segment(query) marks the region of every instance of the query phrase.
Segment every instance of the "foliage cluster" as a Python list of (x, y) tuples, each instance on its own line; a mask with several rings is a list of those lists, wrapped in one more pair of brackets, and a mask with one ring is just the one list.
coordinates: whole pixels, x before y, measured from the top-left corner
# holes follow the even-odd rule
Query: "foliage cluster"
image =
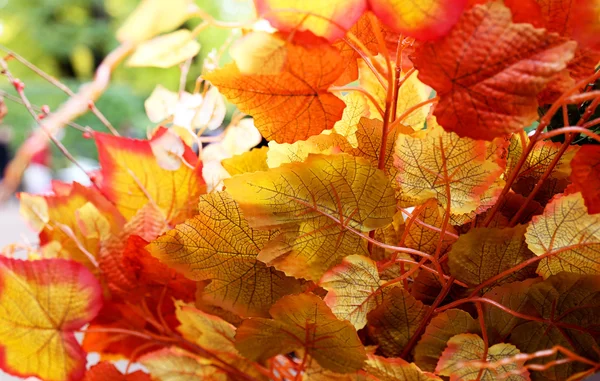
[[(454, 1), (335, 0), (331, 1), (254, 0), (258, 15), (271, 23), (234, 23), (214, 19), (187, 0), (144, 0), (117, 33), (118, 40), (131, 47), (130, 66), (172, 67), (187, 62), (199, 53), (196, 37), (208, 26), (243, 30), (243, 36), (228, 47), (234, 61), (218, 68), (218, 54), (207, 58), (193, 92), (174, 93), (158, 86), (146, 103), (148, 116), (157, 125), (144, 141), (88, 130), (83, 135), (96, 143), (101, 169), (88, 173), (92, 186), (54, 182), (52, 195), (20, 194), (23, 215), (40, 236), (40, 247), (7, 247), (0, 258), (0, 366), (9, 373), (52, 381), (81, 380), (465, 380), (580, 380), (600, 369), (600, 138), (594, 130), (599, 123), (596, 63), (600, 60), (599, 10), (595, 2), (558, 0)], [(224, 97), (239, 108), (221, 136), (206, 137), (206, 132), (221, 126), (225, 115)], [(119, 357), (142, 363), (149, 372), (120, 372), (110, 361)], [(0, 62), (20, 97), (27, 99), (21, 82), (12, 76), (5, 59)], [(100, 352), (103, 361), (86, 371), (87, 352)], [(192, 30), (178, 27), (192, 16), (205, 20)], [(24, 248), (28, 260), (14, 258)], [(269, 144), (253, 149), (264, 137)]]

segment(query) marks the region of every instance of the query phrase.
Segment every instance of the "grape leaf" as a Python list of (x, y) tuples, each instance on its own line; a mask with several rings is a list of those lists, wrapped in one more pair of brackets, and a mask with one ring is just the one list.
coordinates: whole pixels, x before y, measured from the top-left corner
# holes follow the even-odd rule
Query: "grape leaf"
[(149, 67), (168, 68), (179, 64), (197, 55), (200, 50), (200, 45), (190, 31), (185, 29), (181, 29), (171, 33), (160, 36), (139, 45), (129, 59), (127, 65), (131, 67)]
[(23, 261), (0, 256), (0, 319), (2, 326), (0, 333), (0, 351), (2, 355), (1, 368), (8, 373), (25, 378), (35, 376), (50, 381), (67, 381), (81, 379), (85, 373), (86, 355), (77, 341), (74, 332), (80, 329), (97, 315), (102, 305), (102, 291), (99, 283), (85, 267), (77, 262), (61, 259), (46, 259), (34, 261)]
[(255, 31), (246, 35), (234, 42), (230, 49), (230, 54), (234, 60), (239, 70), (242, 74), (278, 74), (283, 68), (287, 59), (287, 53), (285, 47), (285, 41), (274, 34), (261, 31)]
[(466, 333), (481, 333), (480, 324), (466, 312), (462, 310), (454, 309), (449, 309), (431, 319), (425, 330), (423, 335), (417, 344), (414, 351), (414, 358), (417, 365), (423, 370), (434, 372), (439, 359), (447, 345), (448, 340), (455, 335)]
[(222, 160), (221, 163), (227, 172), (232, 176), (259, 171), (265, 171), (269, 168), (266, 163), (268, 151), (268, 147), (262, 147), (260, 148), (256, 148), (239, 155), (236, 155), (230, 158)]
[(228, 379), (227, 374), (212, 365), (208, 360), (200, 359), (189, 353), (177, 347), (170, 347), (161, 349), (145, 355), (140, 358), (138, 361), (148, 369), (154, 380), (159, 381), (195, 381), (199, 380), (214, 381), (225, 381)]
[(363, 368), (369, 375), (373, 376), (380, 381), (441, 381), (441, 378), (438, 377), (431, 373), (424, 372), (413, 363), (409, 363), (401, 358), (386, 358), (370, 354), (369, 354), (366, 362)]
[(399, 356), (425, 317), (428, 307), (413, 297), (406, 290), (396, 287), (389, 291), (381, 304), (368, 314), (369, 330), (372, 336), (379, 345), (379, 348), (383, 354), (390, 357)]
[(448, 346), (439, 360), (436, 370), (438, 374), (450, 377), (450, 381), (469, 381), (473, 380), (492, 381), (503, 379), (510, 381), (529, 381), (530, 379), (528, 370), (522, 368), (524, 361), (520, 360), (511, 361), (507, 364), (500, 365), (493, 369), (485, 369), (481, 372), (481, 368), (469, 363), (473, 361), (477, 362), (486, 361), (492, 363), (514, 356), (520, 353), (519, 349), (513, 345), (502, 343), (491, 346), (486, 353), (483, 339), (475, 334), (459, 334), (451, 338), (448, 342)]
[(202, 166), (190, 147), (185, 146), (181, 159), (186, 161), (191, 167), (182, 164), (177, 170), (167, 170), (161, 167), (153, 152), (152, 145), (168, 131), (162, 128), (150, 141), (125, 138), (95, 132), (102, 178), (101, 187), (102, 191), (117, 207), (126, 219), (133, 217), (137, 211), (149, 202), (155, 203), (165, 214), (169, 222), (177, 223), (194, 214), (195, 210), (195, 201), (205, 190), (204, 181), (202, 177)]
[(286, 353), (299, 349), (303, 349), (323, 367), (338, 373), (348, 373), (360, 369), (366, 357), (364, 348), (350, 322), (338, 320), (324, 302), (318, 296), (311, 294), (288, 295), (281, 299), (271, 308), (270, 313), (273, 319), (257, 318), (246, 319), (237, 330), (235, 347), (246, 357), (254, 361), (262, 361), (281, 353)]
[(169, 266), (179, 270), (189, 278), (198, 281), (212, 281), (204, 290), (203, 297), (214, 304), (244, 316), (268, 316), (268, 310), (274, 302), (284, 295), (301, 291), (299, 282), (258, 261), (256, 257), (265, 244), (276, 234), (272, 232), (251, 229), (241, 213), (237, 203), (225, 192), (216, 192), (201, 196), (199, 204), (199, 214), (176, 227), (152, 242), (148, 247), (153, 255)]
[[(430, 199), (423, 204), (417, 207), (411, 214), (415, 217), (411, 222), (407, 223), (406, 234), (404, 243), (406, 247), (421, 251), (433, 255), (436, 251), (440, 238), (440, 232), (444, 217), (444, 212), (439, 206), (435, 199)], [(446, 235), (443, 240), (440, 253), (445, 253), (455, 239)], [(456, 234), (456, 229), (452, 226), (447, 226), (447, 232)], [(432, 227), (440, 229), (435, 231)]]
[(328, 92), (328, 88), (342, 74), (341, 58), (336, 48), (323, 44), (315, 44), (305, 47), (286, 42), (287, 61), (280, 72), (272, 75), (243, 75), (234, 63), (204, 75), (205, 79), (215, 85), (226, 98), (237, 106), (241, 111), (254, 117), (256, 127), (267, 140), (274, 140), (280, 143), (292, 143), (298, 140), (303, 140), (324, 130), (331, 129), (341, 117), (345, 105), (339, 98)]
[(291, 144), (287, 143), (279, 143), (272, 141), (268, 143), (269, 149), (267, 155), (267, 164), (269, 168), (276, 168), (286, 163), (298, 162), (302, 162), (307, 159), (309, 154), (322, 154), (329, 155), (335, 153), (343, 147), (348, 145), (347, 139), (335, 132), (330, 134), (321, 134), (309, 137), (307, 140), (300, 140)]
[(595, 214), (600, 213), (600, 146), (596, 145), (583, 145), (571, 162), (571, 180), (583, 196), (585, 204), (589, 214)]
[[(357, 126), (361, 118), (369, 115), (369, 107), (365, 98), (363, 95), (357, 92), (351, 92), (340, 97), (346, 105), (342, 115), (342, 118), (334, 124), (332, 131), (346, 138), (351, 146), (355, 148), (359, 145), (356, 136)], [(327, 133), (327, 129), (324, 133)]]
[(357, 253), (357, 249), (364, 246), (364, 241), (346, 227), (366, 232), (385, 226), (390, 223), (395, 212), (395, 199), (389, 181), (382, 171), (376, 169), (363, 159), (341, 154), (332, 156), (309, 155), (305, 162), (285, 164), (269, 171), (241, 175), (225, 180), (226, 189), (238, 203), (250, 226), (261, 229), (279, 227), (288, 229), (279, 239), (266, 247), (259, 255), (260, 260), (296, 277), (318, 280), (327, 269), (336, 264), (345, 256)]
[[(344, 40), (339, 40), (332, 45), (338, 48), (343, 59), (345, 69), (342, 75), (336, 80), (335, 84), (344, 85), (353, 82), (358, 79), (358, 61), (361, 57), (358, 51), (349, 45), (353, 42), (347, 42)], [(373, 29), (372, 18), (365, 12), (348, 31), (354, 34), (359, 41), (361, 41), (371, 54), (376, 55), (379, 49), (375, 33)], [(376, 27), (381, 29), (378, 22)]]
[[(509, 269), (535, 256), (529, 249), (525, 241), (526, 225), (518, 225), (512, 228), (476, 228), (463, 235), (453, 244), (448, 256), (450, 271), (453, 276), (471, 286), (476, 286), (508, 269)], [(496, 285), (523, 280), (535, 274), (535, 267), (529, 266), (521, 270), (514, 272), (494, 283)]]
[(558, 196), (547, 205), (542, 215), (534, 216), (526, 232), (526, 240), (530, 250), (539, 256), (543, 256), (538, 265), (537, 273), (545, 277), (565, 271), (584, 274), (600, 274), (600, 263), (598, 259), (598, 251), (600, 247), (600, 215), (589, 215), (586, 208), (581, 193)]
[(441, 98), (434, 112), (439, 122), (446, 130), (456, 132), (459, 136), (490, 140), (520, 130), (537, 119), (537, 95), (556, 74), (566, 67), (566, 63), (572, 58), (576, 47), (575, 43), (527, 24), (512, 24), (510, 10), (501, 3), (493, 2), (485, 5), (477, 5), (464, 13), (449, 34), (439, 40), (424, 44), (418, 51), (413, 60), (421, 81), (433, 87)]
[(363, 328), (367, 323), (367, 314), (384, 301), (386, 289), (380, 289), (381, 284), (376, 263), (369, 258), (358, 255), (352, 255), (343, 259), (341, 263), (328, 271), (320, 280), (319, 285), (328, 291), (327, 295), (324, 300), (338, 318), (350, 321), (357, 330)]
[[(487, 142), (460, 137), (454, 133), (445, 131), (434, 125), (428, 125), (428, 129), (412, 136), (404, 135), (399, 135), (396, 141), (396, 154), (395, 165), (398, 170), (397, 180), (403, 194), (421, 203), (430, 198), (436, 198), (443, 207), (449, 202), (451, 213), (467, 213), (476, 209), (480, 204), (481, 195), (489, 188), (502, 169), (495, 161), (486, 157)], [(436, 122), (430, 119), (432, 123)]]
[(172, 30), (179, 26), (191, 15), (190, 11), (194, 8), (192, 0), (176, 0), (167, 4), (161, 0), (143, 0), (127, 19), (117, 32), (117, 37), (120, 42), (127, 42), (138, 43), (161, 33)]

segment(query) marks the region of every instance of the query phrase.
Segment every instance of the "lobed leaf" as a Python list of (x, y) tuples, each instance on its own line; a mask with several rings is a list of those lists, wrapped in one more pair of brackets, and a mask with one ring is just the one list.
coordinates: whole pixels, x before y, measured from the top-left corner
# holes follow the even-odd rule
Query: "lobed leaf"
[(215, 381), (227, 381), (227, 374), (212, 365), (208, 360), (195, 358), (195, 356), (177, 347), (170, 347), (161, 349), (145, 355), (139, 359), (140, 363), (148, 369), (154, 380), (159, 381), (194, 381), (198, 380)]

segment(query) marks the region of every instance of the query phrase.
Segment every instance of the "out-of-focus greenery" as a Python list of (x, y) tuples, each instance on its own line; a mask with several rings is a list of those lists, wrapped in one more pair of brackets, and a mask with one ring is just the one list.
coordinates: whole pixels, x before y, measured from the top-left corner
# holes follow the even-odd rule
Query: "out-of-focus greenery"
[[(118, 45), (115, 35), (116, 31), (140, 0), (0, 0), (0, 43), (24, 57), (44, 71), (58, 78), (75, 92), (81, 84), (92, 79), (95, 68), (108, 53)], [(176, 67), (168, 69), (148, 68), (130, 68), (122, 65), (115, 71), (110, 87), (96, 104), (113, 125), (127, 134), (142, 136), (150, 122), (145, 114), (143, 103), (158, 83), (174, 91), (179, 87), (180, 70)], [(25, 83), (26, 94), (35, 106), (48, 105), (53, 110), (66, 99), (66, 95), (15, 60), (10, 60), (11, 72)], [(245, 0), (196, 0), (196, 4), (219, 20), (246, 20), (252, 17), (252, 6)], [(202, 60), (212, 49), (221, 47), (228, 37), (231, 31), (209, 28), (200, 34), (198, 39), (202, 46), (201, 53), (194, 61), (188, 77), (188, 90), (192, 89), (196, 77), (200, 74)], [(21, 105), (7, 101), (9, 112), (3, 123), (14, 130), (13, 148), (17, 147), (36, 125), (31, 117)], [(95, 158), (95, 150), (91, 141), (83, 139), (80, 132), (67, 127), (63, 142), (74, 155)], [(105, 130), (103, 125), (90, 113), (75, 121), (99, 131)], [(54, 168), (66, 165), (65, 159), (55, 151)], [(0, 75), (0, 89), (11, 92), (12, 88), (4, 77)], [(201, 21), (196, 19), (188, 21), (184, 26), (191, 29)]]

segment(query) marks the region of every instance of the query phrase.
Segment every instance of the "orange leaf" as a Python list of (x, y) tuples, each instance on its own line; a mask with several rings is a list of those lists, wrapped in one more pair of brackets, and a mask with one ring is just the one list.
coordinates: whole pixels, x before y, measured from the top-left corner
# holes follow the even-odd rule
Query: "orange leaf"
[[(358, 78), (358, 67), (357, 60), (361, 58), (361, 56), (357, 51), (357, 50), (350, 46), (348, 42), (340, 40), (332, 44), (339, 49), (344, 62), (345, 69), (342, 75), (336, 80), (335, 84), (344, 85), (354, 81)], [(378, 47), (377, 39), (373, 30), (371, 20), (368, 14), (363, 14), (356, 22), (349, 31), (355, 35), (367, 48), (372, 55), (377, 55)], [(376, 27), (380, 28), (378, 22)]]
[(425, 317), (428, 307), (413, 297), (405, 290), (395, 286), (386, 296), (383, 302), (376, 308), (368, 314), (369, 330), (375, 340), (379, 345), (379, 349), (387, 356), (399, 356)]
[(575, 43), (527, 24), (512, 24), (510, 10), (497, 1), (483, 5), (477, 5), (466, 12), (448, 35), (437, 41), (424, 44), (412, 60), (419, 71), (419, 78), (438, 92), (440, 100), (434, 112), (443, 127), (462, 136), (490, 140), (521, 129), (537, 119), (537, 95), (556, 74), (566, 67), (566, 63), (573, 57), (576, 47)]
[(204, 78), (216, 86), (223, 95), (243, 112), (253, 116), (256, 127), (266, 139), (282, 143), (292, 143), (298, 140), (303, 140), (324, 130), (330, 129), (341, 118), (345, 103), (327, 90), (342, 73), (343, 68), (341, 58), (337, 49), (322, 43), (305, 46), (301, 46), (285, 41), (285, 48), (287, 55), (287, 59), (280, 73), (269, 75), (244, 75), (234, 63), (205, 75)]
[[(431, 199), (414, 209), (412, 215), (417, 219), (407, 225), (405, 243), (406, 247), (418, 250), (433, 255), (436, 251), (440, 238), (440, 232), (444, 217), (444, 210), (440, 208), (435, 199)], [(445, 253), (454, 240), (451, 236), (445, 235), (441, 248), (441, 253)], [(456, 234), (456, 229), (452, 226), (447, 226), (447, 232)], [(440, 229), (435, 231), (432, 227)]]
[(0, 257), (0, 319), (2, 323), (2, 329), (0, 333), (0, 367), (7, 372), (21, 377), (36, 376), (48, 381), (73, 381), (81, 379), (85, 372), (86, 355), (73, 334), (94, 318), (102, 306), (102, 293), (99, 283), (87, 269), (77, 262), (60, 259), (25, 261)]
[(595, 214), (600, 213), (600, 146), (596, 145), (583, 145), (571, 162), (571, 180), (578, 190), (580, 190), (584, 199), (589, 214)]
[(101, 187), (104, 193), (117, 207), (127, 220), (134, 216), (136, 212), (149, 202), (154, 203), (166, 216), (168, 221), (176, 223), (194, 214), (195, 210), (195, 201), (205, 190), (201, 164), (191, 149), (184, 145), (184, 151), (179, 159), (181, 164), (177, 169), (171, 170), (163, 168), (160, 164), (153, 150), (153, 144), (159, 144), (161, 138), (168, 130), (161, 128), (151, 140), (141, 140), (118, 137), (106, 134), (95, 133), (102, 176)]
[(364, 348), (354, 328), (349, 321), (339, 321), (323, 301), (314, 294), (300, 294), (283, 297), (271, 308), (270, 313), (273, 319), (255, 318), (246, 319), (238, 329), (236, 336), (236, 348), (245, 356), (254, 361), (262, 361), (270, 358), (278, 354), (284, 354), (302, 348), (324, 368), (340, 373), (347, 373), (355, 371), (361, 368), (366, 357)]
[(111, 362), (102, 361), (89, 369), (86, 373), (83, 381), (150, 381), (150, 376), (142, 371), (137, 371), (132, 373), (122, 374)]
[(600, 214), (589, 215), (586, 208), (581, 193), (557, 196), (552, 202), (547, 205), (542, 215), (534, 216), (526, 232), (526, 240), (530, 250), (539, 256), (543, 256), (538, 265), (537, 273), (546, 278), (564, 271), (582, 274), (600, 274), (600, 263), (598, 259), (598, 251), (600, 247)]
[[(176, 347), (170, 347), (149, 353), (140, 358), (139, 362), (146, 366), (155, 381), (192, 381), (196, 380), (211, 381), (226, 381), (228, 378), (226, 373), (211, 364), (209, 360), (198, 358), (192, 354)], [(107, 378), (101, 381), (109, 381)]]
[(364, 369), (368, 374), (373, 376), (380, 381), (441, 381), (441, 378), (438, 377), (431, 373), (424, 372), (413, 363), (409, 363), (401, 358), (386, 358), (370, 354), (369, 353)]

